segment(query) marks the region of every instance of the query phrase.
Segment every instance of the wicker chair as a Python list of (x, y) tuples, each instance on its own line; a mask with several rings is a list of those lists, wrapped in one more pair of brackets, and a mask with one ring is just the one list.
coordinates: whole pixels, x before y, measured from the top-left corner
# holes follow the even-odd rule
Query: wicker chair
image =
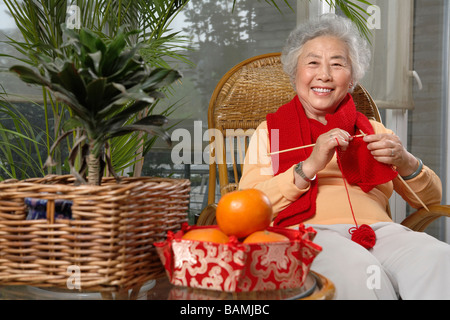
[[(217, 172), (221, 195), (237, 189), (249, 140), (257, 126), (266, 119), (267, 114), (275, 111), (282, 105), (290, 101), (296, 95), (287, 75), (283, 72), (280, 60), (280, 53), (273, 53), (254, 57), (242, 62), (230, 70), (219, 82), (210, 101), (208, 113), (208, 119), (209, 129), (217, 129), (220, 133), (211, 136), (211, 145), (215, 146), (210, 156), (216, 161), (210, 161), (209, 176), (208, 205), (202, 212), (197, 221), (197, 225), (215, 225), (215, 201)], [(450, 217), (450, 206), (437, 205), (428, 207), (429, 211), (421, 209), (407, 217), (402, 224), (416, 231), (424, 231), (430, 223), (442, 216)], [(357, 109), (371, 119), (382, 122), (376, 105), (366, 90), (361, 86), (357, 86), (353, 94), (352, 93)]]

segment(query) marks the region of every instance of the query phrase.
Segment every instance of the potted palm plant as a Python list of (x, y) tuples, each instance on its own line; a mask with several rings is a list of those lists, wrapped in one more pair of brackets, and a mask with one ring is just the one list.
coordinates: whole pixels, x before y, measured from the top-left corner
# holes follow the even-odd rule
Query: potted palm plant
[[(159, 115), (146, 115), (134, 117), (144, 111), (162, 95), (159, 89), (168, 85), (180, 78), (180, 74), (174, 70), (163, 68), (151, 69), (139, 53), (139, 43), (128, 49), (126, 40), (129, 35), (122, 29), (112, 41), (106, 41), (99, 35), (87, 29), (81, 29), (79, 33), (69, 29), (64, 29), (64, 47), (68, 47), (69, 57), (58, 48), (52, 48), (57, 53), (49, 55), (42, 53), (36, 57), (43, 72), (21, 65), (17, 65), (10, 68), (25, 82), (46, 87), (52, 92), (55, 97), (69, 107), (72, 117), (65, 125), (67, 131), (57, 139), (52, 149), (68, 135), (78, 130), (79, 136), (69, 155), (69, 164), (72, 172), (80, 183), (85, 183), (86, 168), (88, 183), (92, 185), (100, 185), (105, 166), (112, 175), (118, 178), (114, 171), (107, 150), (110, 139), (137, 131), (142, 131), (159, 136), (170, 143), (170, 137), (167, 132), (159, 127), (167, 123), (166, 117)], [(79, 156), (81, 160), (80, 170), (75, 170), (75, 160)], [(50, 156), (46, 164), (50, 166), (53, 162)], [(136, 122), (128, 123), (130, 119), (136, 119)]]
[[(0, 284), (23, 284), (66, 288), (70, 270), (77, 269), (80, 287), (87, 290), (110, 291), (128, 290), (165, 273), (152, 243), (165, 237), (167, 231), (179, 229), (182, 223), (187, 221), (187, 210), (189, 202), (189, 181), (182, 179), (163, 179), (144, 177), (119, 177), (113, 171), (108, 154), (108, 140), (135, 131), (141, 131), (160, 136), (170, 143), (170, 137), (162, 127), (168, 119), (160, 115), (146, 115), (145, 111), (161, 94), (160, 89), (179, 79), (180, 75), (177, 71), (164, 68), (150, 68), (144, 61), (140, 53), (140, 44), (128, 46), (125, 40), (130, 34), (121, 29), (113, 40), (105, 40), (102, 35), (84, 28), (78, 32), (64, 28), (64, 41), (62, 46), (36, 56), (40, 69), (17, 65), (9, 69), (27, 83), (46, 87), (55, 97), (69, 108), (71, 117), (65, 124), (66, 132), (56, 141), (55, 146), (67, 135), (75, 132), (77, 137), (69, 155), (72, 175), (6, 181), (0, 184), (0, 265)], [(45, 202), (46, 216), (36, 218), (31, 212), (34, 201)], [(70, 203), (70, 213), (58, 213), (58, 206), (60, 202)], [(115, 178), (102, 177), (106, 167)], [(52, 165), (51, 156), (46, 163)]]

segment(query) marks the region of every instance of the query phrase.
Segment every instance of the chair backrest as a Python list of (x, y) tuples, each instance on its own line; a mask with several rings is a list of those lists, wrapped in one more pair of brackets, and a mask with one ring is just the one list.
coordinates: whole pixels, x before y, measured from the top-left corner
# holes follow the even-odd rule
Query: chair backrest
[[(215, 203), (217, 173), (218, 173), (220, 190), (221, 195), (237, 189), (247, 148), (250, 138), (260, 123), (266, 119), (266, 115), (275, 111), (281, 106), (291, 101), (295, 93), (289, 78), (282, 69), (280, 53), (272, 53), (253, 57), (237, 65), (225, 74), (217, 86), (211, 98), (208, 111), (208, 121), (209, 129), (215, 129), (216, 134), (210, 134), (210, 145), (214, 147), (210, 155), (212, 157), (209, 169), (209, 181), (208, 204)], [(381, 121), (379, 112), (374, 102), (366, 90), (361, 86), (357, 86), (352, 94), (357, 109), (371, 119)]]

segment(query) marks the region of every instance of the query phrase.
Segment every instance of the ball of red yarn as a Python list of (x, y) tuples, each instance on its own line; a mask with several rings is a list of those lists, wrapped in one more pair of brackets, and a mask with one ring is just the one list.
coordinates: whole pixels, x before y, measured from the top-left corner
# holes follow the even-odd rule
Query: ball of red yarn
[(349, 231), (352, 236), (351, 239), (362, 246), (367, 249), (369, 249), (373, 248), (376, 242), (376, 235), (372, 228), (370, 226), (366, 225), (362, 225), (358, 227), (360, 228), (353, 228)]

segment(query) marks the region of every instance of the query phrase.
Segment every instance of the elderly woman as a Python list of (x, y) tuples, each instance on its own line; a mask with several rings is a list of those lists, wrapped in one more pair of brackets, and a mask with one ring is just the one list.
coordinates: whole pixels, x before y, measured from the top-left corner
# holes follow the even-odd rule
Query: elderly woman
[[(332, 280), (336, 287), (336, 299), (450, 299), (450, 246), (426, 234), (412, 231), (392, 221), (386, 210), (388, 201), (394, 190), (413, 207), (418, 208), (422, 206), (418, 198), (427, 205), (440, 204), (442, 195), (441, 182), (434, 172), (406, 150), (397, 136), (378, 122), (370, 121), (356, 110), (350, 93), (364, 74), (371, 56), (366, 44), (350, 20), (327, 14), (316, 21), (299, 26), (290, 36), (282, 56), (285, 71), (289, 74), (297, 95), (291, 102), (283, 106), (260, 125), (251, 141), (240, 183), (240, 189), (256, 188), (265, 192), (272, 202), (275, 214), (274, 225), (296, 228), (301, 222), (317, 231), (315, 242), (324, 248), (314, 262), (312, 268)], [(310, 147), (288, 152), (276, 153), (309, 144)], [(405, 187), (398, 175), (411, 187)]]

